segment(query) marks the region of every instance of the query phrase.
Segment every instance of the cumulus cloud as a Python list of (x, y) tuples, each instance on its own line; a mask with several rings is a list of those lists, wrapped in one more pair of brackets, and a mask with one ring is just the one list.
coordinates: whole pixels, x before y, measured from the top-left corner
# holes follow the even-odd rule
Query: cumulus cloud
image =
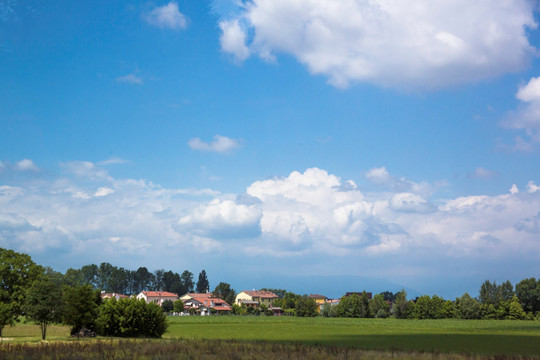
[(222, 50), (228, 53), (231, 53), (237, 61), (242, 61), (246, 59), (250, 56), (250, 51), (246, 44), (246, 38), (247, 36), (244, 30), (242, 29), (238, 20), (234, 20), (230, 21), (222, 21), (219, 25), (222, 33), (220, 37), (220, 42)]
[(420, 273), (432, 272), (429, 262), (476, 261), (495, 261), (500, 268), (500, 260), (536, 259), (540, 256), (539, 227), (540, 191), (532, 180), (527, 186), (528, 191), (507, 193), (499, 195), (472, 195), (449, 199), (435, 198), (433, 194), (399, 189), (403, 187), (415, 190), (415, 184), (390, 174), (384, 167), (368, 171), (370, 180), (380, 180), (384, 190), (364, 194), (354, 182), (318, 168), (292, 172), (285, 176), (256, 181), (248, 185), (244, 194), (223, 194), (207, 189), (168, 189), (144, 180), (112, 178), (99, 164), (84, 162), (63, 163), (60, 174), (37, 182), (23, 178), (14, 185), (0, 184), (0, 246), (33, 254), (42, 254), (52, 261), (83, 258), (95, 262), (121, 257), (140, 265), (163, 267), (164, 256), (171, 261), (185, 263), (195, 258), (223, 254), (228, 259), (234, 257), (246, 266), (258, 266), (258, 260), (271, 264), (279, 257), (291, 257), (293, 265), (311, 258), (314, 262), (327, 261), (335, 273), (349, 273), (351, 265), (371, 260), (372, 272), (388, 271), (385, 264), (412, 265)]
[(434, 2), (429, 0), (400, 1), (396, 0), (336, 0), (332, 1), (316, 0), (246, 0), (240, 3), (237, 15), (222, 20), (220, 27), (222, 31), (221, 44), (223, 50), (230, 53), (239, 61), (245, 59), (251, 54), (256, 54), (264, 59), (272, 61), (280, 53), (290, 54), (307, 67), (311, 73), (326, 76), (331, 84), (340, 87), (347, 87), (350, 83), (367, 82), (389, 87), (431, 89), (478, 81), (522, 69), (528, 64), (534, 51), (527, 38), (527, 30), (536, 27), (533, 14), (533, 3), (525, 0), (495, 2), (488, 0), (469, 1), (465, 0), (447, 0)]
[(516, 137), (514, 149), (522, 151), (531, 151), (540, 144), (540, 77), (530, 79), (526, 85), (519, 88), (516, 97), (521, 103), (519, 108), (515, 111), (511, 112), (503, 123), (503, 125), (509, 128), (525, 131), (526, 139), (520, 136)]
[(166, 5), (152, 9), (144, 18), (149, 24), (162, 28), (166, 28), (175, 30), (180, 29), (186, 28), (187, 24), (187, 20), (186, 16), (179, 11), (178, 3), (172, 1)]
[(206, 142), (198, 138), (193, 138), (188, 141), (188, 145), (191, 149), (201, 151), (211, 152), (226, 153), (232, 150), (240, 147), (239, 141), (228, 137), (219, 135), (214, 135), (214, 141), (210, 142)]
[(23, 171), (34, 171), (38, 170), (38, 167), (34, 164), (32, 160), (28, 159), (23, 159), (15, 164), (15, 168), (18, 170)]
[(116, 80), (117, 82), (133, 84), (139, 84), (139, 85), (144, 83), (142, 79), (134, 74), (128, 74), (128, 75), (117, 77)]
[(366, 177), (371, 183), (391, 190), (395, 192), (408, 192), (419, 193), (425, 195), (430, 195), (433, 191), (435, 187), (425, 182), (417, 183), (409, 180), (404, 177), (399, 178), (390, 175), (385, 166), (380, 168), (373, 168), (366, 173)]
[(237, 203), (231, 200), (225, 200), (215, 199), (208, 204), (199, 206), (190, 214), (179, 219), (179, 229), (188, 229), (197, 234), (219, 239), (224, 238), (236, 238), (255, 237), (260, 234), (260, 228), (259, 223), (261, 215), (260, 210), (253, 206), (249, 206)]

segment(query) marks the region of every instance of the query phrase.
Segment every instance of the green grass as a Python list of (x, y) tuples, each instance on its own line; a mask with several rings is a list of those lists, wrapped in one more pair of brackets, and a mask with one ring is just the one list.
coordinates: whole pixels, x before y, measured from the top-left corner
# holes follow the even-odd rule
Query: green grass
[[(24, 342), (31, 341), (41, 341), (41, 330), (39, 325), (29, 324), (18, 324), (14, 327), (8, 326), (4, 327), (2, 334), (3, 338), (12, 339), (8, 341)], [(70, 329), (68, 326), (56, 325), (49, 325), (47, 328), (47, 333), (46, 340), (64, 340), (70, 337)]]
[(333, 345), (365, 349), (411, 351), (446, 352), (482, 354), (499, 354), (533, 356), (540, 356), (540, 322), (531, 321), (433, 320), (360, 319), (330, 318), (260, 317), (225, 317), (192, 317), (169, 317), (169, 328), (164, 337), (171, 338), (200, 339), (232, 339), (240, 341), (263, 341), (275, 343), (298, 343), (314, 345)]

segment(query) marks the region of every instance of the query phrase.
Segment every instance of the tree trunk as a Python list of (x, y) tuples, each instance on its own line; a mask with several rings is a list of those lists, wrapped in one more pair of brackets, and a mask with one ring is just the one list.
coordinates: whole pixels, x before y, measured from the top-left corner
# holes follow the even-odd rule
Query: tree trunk
[(46, 338), (47, 322), (42, 322), (41, 325), (42, 340), (45, 340)]

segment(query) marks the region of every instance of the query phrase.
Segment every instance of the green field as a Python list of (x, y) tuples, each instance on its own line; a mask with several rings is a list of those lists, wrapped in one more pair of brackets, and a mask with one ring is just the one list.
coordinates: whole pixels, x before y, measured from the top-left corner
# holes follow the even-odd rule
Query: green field
[(233, 339), (237, 340), (332, 345), (381, 350), (448, 352), (484, 354), (500, 354), (519, 355), (540, 357), (540, 322), (534, 321), (445, 320), (419, 320), (319, 318), (271, 317), (192, 317), (169, 317), (169, 328), (164, 337), (169, 338), (204, 339)]
[(515, 356), (540, 359), (540, 321), (422, 320), (319, 318), (229, 316), (191, 317), (168, 317), (169, 327), (162, 340), (124, 340), (103, 338), (75, 340), (69, 337), (69, 328), (65, 326), (50, 326), (46, 343), (40, 342), (40, 333), (38, 325), (22, 324), (4, 329), (4, 339), (0, 344), (0, 359), (40, 359), (44, 358), (67, 359), (135, 358), (140, 359), (254, 359), (277, 359), (286, 357), (290, 359), (362, 358), (371, 359), (440, 359), (444, 360), (481, 359), (509, 359)]

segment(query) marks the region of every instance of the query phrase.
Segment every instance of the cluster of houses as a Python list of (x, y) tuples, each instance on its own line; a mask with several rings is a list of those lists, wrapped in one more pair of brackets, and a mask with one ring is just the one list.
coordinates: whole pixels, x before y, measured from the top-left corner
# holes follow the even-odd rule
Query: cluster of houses
[[(168, 300), (173, 302), (179, 299), (184, 303), (184, 309), (181, 315), (199, 314), (197, 315), (223, 314), (232, 313), (232, 306), (222, 299), (215, 296), (211, 293), (189, 293), (182, 296), (169, 292), (163, 291), (143, 291), (136, 296), (137, 299), (143, 299), (148, 303), (153, 303), (162, 306), (163, 302)], [(244, 305), (250, 307), (257, 309), (263, 305), (276, 316), (280, 316), (283, 312), (282, 308), (274, 306), (274, 300), (278, 299), (277, 295), (269, 291), (254, 291), (243, 291), (237, 294), (234, 303), (240, 306)], [(317, 305), (318, 312), (320, 312), (322, 306), (327, 303), (333, 305), (337, 305), (341, 299), (330, 299), (322, 295), (316, 294), (312, 294), (308, 296), (313, 299)], [(106, 299), (115, 298), (118, 300), (129, 296), (115, 293), (102, 293), (101, 298)], [(362, 293), (346, 293), (345, 296), (349, 296), (353, 294), (360, 294)], [(371, 299), (372, 293), (367, 293), (368, 298)]]

